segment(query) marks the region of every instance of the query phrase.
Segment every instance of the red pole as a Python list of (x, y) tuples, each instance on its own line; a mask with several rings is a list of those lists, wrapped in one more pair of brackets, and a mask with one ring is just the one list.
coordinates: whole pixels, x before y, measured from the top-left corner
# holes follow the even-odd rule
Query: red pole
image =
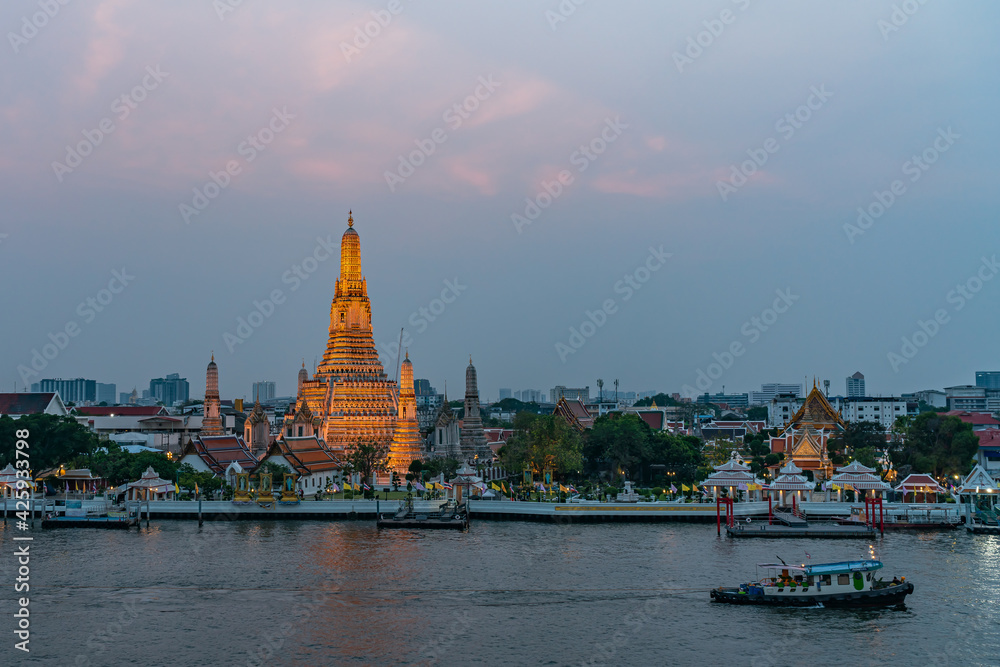
[(721, 536), (721, 518), (720, 507), (721, 499), (717, 497), (717, 535)]
[(881, 496), (879, 499), (879, 511), (880, 531), (883, 537), (884, 535), (884, 525), (883, 504)]
[(768, 516), (769, 520), (769, 524), (767, 525), (772, 525), (772, 519), (773, 515), (772, 508), (772, 497), (770, 491), (768, 493), (769, 511)]

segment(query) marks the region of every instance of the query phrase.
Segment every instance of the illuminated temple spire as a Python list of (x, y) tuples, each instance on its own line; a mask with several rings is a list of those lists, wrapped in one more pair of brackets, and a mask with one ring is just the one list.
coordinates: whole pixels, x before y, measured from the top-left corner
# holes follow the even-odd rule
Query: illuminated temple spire
[(395, 430), (390, 452), (390, 467), (403, 475), (407, 472), (412, 461), (420, 458), (421, 442), (417, 418), (412, 363), (409, 359), (407, 350), (406, 356), (401, 365), (400, 372), (399, 398)]
[(340, 276), (336, 282), (331, 304), (327, 346), (312, 380), (302, 381), (302, 394), (313, 414), (323, 420), (321, 435), (328, 447), (339, 453), (358, 442), (374, 440), (391, 446), (397, 413), (395, 383), (386, 376), (374, 343), (371, 319), (371, 309), (366, 282), (361, 269), (360, 237), (354, 227), (353, 213), (349, 212), (348, 227), (342, 235)]
[(201, 436), (224, 435), (220, 410), (220, 400), (218, 384), (218, 368), (215, 362), (213, 353), (206, 372), (206, 386)]

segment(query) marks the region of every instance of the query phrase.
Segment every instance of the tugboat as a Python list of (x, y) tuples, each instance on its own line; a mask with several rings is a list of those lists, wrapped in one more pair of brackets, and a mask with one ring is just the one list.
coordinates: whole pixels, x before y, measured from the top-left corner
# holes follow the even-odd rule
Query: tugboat
[(797, 566), (780, 563), (757, 564), (759, 581), (742, 584), (737, 588), (720, 588), (710, 591), (711, 600), (722, 603), (810, 607), (819, 606), (835, 608), (882, 607), (903, 604), (906, 595), (914, 592), (913, 584), (897, 577), (886, 583), (881, 576), (876, 579), (876, 573), (883, 568), (883, 563), (877, 560), (860, 560), (833, 563)]

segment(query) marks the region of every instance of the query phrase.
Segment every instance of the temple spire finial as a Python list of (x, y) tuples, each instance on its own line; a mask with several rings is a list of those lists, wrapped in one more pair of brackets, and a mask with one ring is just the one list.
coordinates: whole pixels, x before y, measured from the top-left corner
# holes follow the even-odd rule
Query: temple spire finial
[(353, 219), (352, 210), (349, 210), (349, 218), (348, 223), (351, 228), (353, 227)]

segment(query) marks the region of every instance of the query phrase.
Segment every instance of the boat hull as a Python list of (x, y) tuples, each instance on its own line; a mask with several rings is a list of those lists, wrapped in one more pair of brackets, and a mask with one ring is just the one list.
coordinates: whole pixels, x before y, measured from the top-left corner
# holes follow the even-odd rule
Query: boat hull
[(718, 589), (710, 591), (710, 596), (713, 602), (747, 605), (761, 605), (791, 607), (813, 607), (819, 605), (830, 608), (864, 608), (893, 606), (904, 603), (906, 595), (913, 593), (914, 585), (908, 582), (880, 589), (830, 594), (766, 595), (758, 595), (740, 594), (738, 589)]

